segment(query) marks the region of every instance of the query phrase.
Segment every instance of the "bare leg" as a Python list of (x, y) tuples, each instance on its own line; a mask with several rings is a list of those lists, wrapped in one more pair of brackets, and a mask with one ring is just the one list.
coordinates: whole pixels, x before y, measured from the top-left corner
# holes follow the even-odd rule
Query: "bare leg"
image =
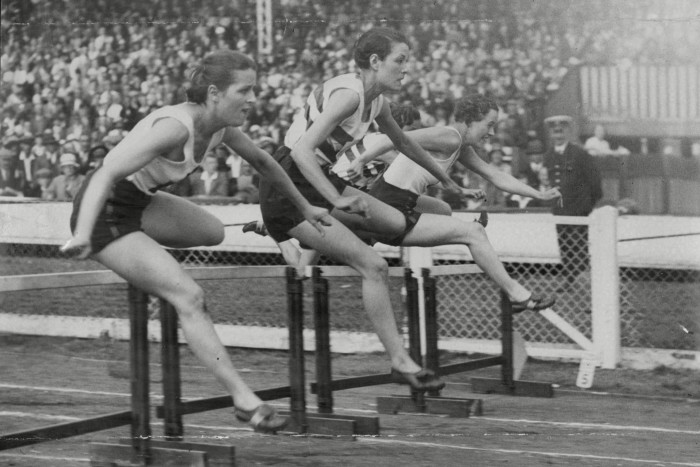
[(234, 399), (236, 407), (246, 410), (253, 409), (262, 403), (241, 378), (214, 329), (211, 319), (205, 310), (203, 291), (190, 276), (186, 274), (174, 258), (159, 245), (154, 238), (172, 244), (192, 246), (206, 242), (212, 242), (223, 236), (223, 227), (220, 222), (212, 222), (212, 216), (192, 203), (180, 198), (166, 196), (162, 198), (159, 194), (144, 214), (143, 225), (147, 233), (135, 232), (113, 242), (95, 256), (97, 260), (142, 290), (167, 300), (175, 307), (188, 343), (193, 352), (227, 389)]
[(449, 204), (439, 199), (424, 195), (420, 195), (417, 200), (415, 209), (417, 212), (438, 214), (448, 216), (452, 215), (452, 210)]
[(290, 234), (304, 243), (311, 246), (318, 252), (354, 268), (361, 274), (362, 280), (363, 304), (379, 338), (386, 349), (391, 361), (392, 367), (402, 372), (417, 372), (422, 368), (409, 357), (402, 340), (392, 311), (389, 293), (388, 276), (388, 267), (385, 261), (372, 249), (359, 239), (347, 228), (338, 221), (333, 220), (333, 224), (325, 229), (325, 235), (321, 236), (316, 229), (307, 222), (302, 223), (291, 230)]
[(430, 214), (423, 214), (414, 228), (406, 237), (403, 244), (407, 246), (432, 246), (450, 244), (463, 244), (468, 247), (476, 264), (503, 290), (507, 293), (511, 301), (522, 301), (530, 297), (531, 292), (509, 276), (489, 241), (483, 226), (476, 222), (465, 222), (455, 218)]
[[(428, 247), (453, 244), (462, 244), (468, 247), (476, 263), (500, 288), (506, 292), (511, 300), (519, 302), (527, 299), (532, 295), (529, 291), (509, 276), (488, 239), (482, 225), (475, 222), (465, 222), (453, 217), (429, 213), (422, 215), (415, 227), (405, 236), (402, 246), (417, 246)], [(352, 194), (358, 194), (365, 197), (370, 206), (370, 219), (362, 219), (357, 216), (343, 215), (342, 220), (352, 224), (351, 228), (367, 231), (376, 232), (375, 237), (380, 241), (384, 239), (389, 240), (401, 234), (405, 225), (405, 220), (399, 211), (372, 197), (355, 189)]]

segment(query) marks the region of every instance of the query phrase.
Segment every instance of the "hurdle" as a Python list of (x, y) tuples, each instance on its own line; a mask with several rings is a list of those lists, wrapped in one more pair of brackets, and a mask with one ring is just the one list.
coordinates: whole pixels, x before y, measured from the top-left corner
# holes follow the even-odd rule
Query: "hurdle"
[[(90, 443), (91, 465), (101, 467), (134, 465), (205, 466), (235, 466), (235, 446), (184, 441), (183, 415), (234, 406), (230, 395), (207, 399), (183, 402), (181, 398), (177, 315), (172, 305), (160, 299), (163, 383), (163, 405), (156, 407), (156, 415), (164, 420), (164, 440), (153, 439), (150, 423), (150, 417), (147, 313), (148, 295), (127, 283), (130, 327), (129, 356), (131, 392), (131, 410), (107, 414), (78, 421), (58, 424), (0, 435), (0, 450), (9, 449), (130, 425), (132, 436), (117, 443)], [(0, 292), (118, 284), (126, 283), (123, 279), (111, 271), (84, 272), (7, 276), (0, 279)], [(288, 273), (285, 266), (241, 266), (232, 267), (185, 268), (195, 280), (229, 279), (282, 278)], [(282, 386), (255, 391), (263, 401), (291, 397), (291, 386)]]
[[(501, 366), (501, 378), (471, 378), (473, 393), (496, 393), (517, 396), (544, 397), (554, 397), (553, 385), (547, 383), (514, 379), (514, 337), (512, 309), (509, 298), (502, 292), (500, 297), (501, 319), (501, 355), (485, 357), (443, 366), (439, 365), (436, 284), (435, 276), (478, 273), (482, 271), (475, 265), (448, 265), (422, 270), (425, 310), (426, 345), (425, 366), (442, 376), (472, 371), (493, 366)], [(482, 399), (442, 397), (438, 391), (427, 394), (420, 391), (411, 390), (409, 396), (392, 395), (377, 397), (377, 413), (395, 414), (400, 412), (448, 415), (452, 417), (467, 417), (481, 414), (483, 409)], [(406, 304), (409, 333), (409, 354), (418, 363), (423, 359), (420, 340), (420, 321), (418, 311), (418, 282), (409, 269), (404, 269), (404, 277), (407, 291)], [(321, 391), (328, 392), (384, 384), (393, 382), (390, 375), (378, 374), (331, 380), (325, 374), (319, 372), (316, 376), (324, 376), (325, 380), (311, 384), (311, 392), (318, 395)], [(317, 326), (316, 331), (317, 336), (328, 331)], [(320, 277), (320, 272), (313, 276)]]

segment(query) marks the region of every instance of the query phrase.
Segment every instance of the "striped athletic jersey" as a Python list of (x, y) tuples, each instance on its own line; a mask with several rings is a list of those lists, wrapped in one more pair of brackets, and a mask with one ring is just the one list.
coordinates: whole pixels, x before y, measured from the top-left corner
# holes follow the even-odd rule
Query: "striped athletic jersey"
[[(400, 152), (383, 175), (386, 182), (399, 188), (407, 190), (417, 194), (424, 194), (428, 187), (440, 183), (439, 180), (422, 167)], [(444, 171), (447, 173), (459, 156), (462, 145), (460, 142), (460, 146), (446, 159), (434, 158)], [(447, 127), (454, 129), (459, 134), (458, 130), (452, 127)], [(432, 155), (430, 151), (427, 152)]]
[[(191, 173), (198, 168), (199, 164), (194, 157), (194, 123), (190, 114), (177, 106), (166, 106), (151, 113), (136, 124), (131, 133), (137, 132), (138, 139), (147, 139), (149, 133), (155, 122), (163, 118), (174, 118), (183, 124), (189, 132), (189, 136), (183, 148), (184, 161), (175, 161), (159, 156), (150, 161), (147, 165), (127, 177), (140, 191), (151, 195), (160, 189), (184, 179)], [(209, 148), (215, 147), (222, 140), (225, 128), (213, 135)]]
[(381, 95), (372, 101), (368, 119), (363, 122), (362, 117), (367, 104), (364, 100), (364, 88), (361, 80), (355, 73), (349, 73), (332, 78), (317, 87), (308, 97), (303, 117), (298, 118), (289, 129), (285, 138), (285, 146), (292, 148), (321, 113), (333, 92), (339, 89), (349, 89), (354, 91), (359, 95), (360, 103), (354, 113), (339, 124), (331, 133), (326, 140), (317, 147), (315, 152), (320, 165), (324, 166), (335, 161), (338, 154), (341, 150), (359, 141), (365, 136), (374, 120), (379, 113), (383, 105), (384, 99)]
[(348, 178), (347, 171), (350, 164), (367, 151), (373, 149), (375, 146), (380, 134), (375, 133), (368, 135), (360, 141), (347, 148), (343, 149), (337, 156), (336, 161), (332, 166), (331, 171), (346, 181), (352, 186), (362, 190), (368, 190), (371, 186), (385, 171), (389, 166), (389, 162), (395, 158), (398, 153), (394, 149), (381, 156), (383, 160), (375, 159), (364, 165), (361, 177), (352, 181)]

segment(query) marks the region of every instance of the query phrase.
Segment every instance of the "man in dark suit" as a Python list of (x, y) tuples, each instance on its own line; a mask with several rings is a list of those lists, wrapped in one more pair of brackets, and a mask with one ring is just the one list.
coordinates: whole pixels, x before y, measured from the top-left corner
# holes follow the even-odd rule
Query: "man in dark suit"
[[(562, 204), (554, 207), (553, 211), (554, 215), (571, 216), (588, 216), (602, 196), (601, 178), (592, 158), (584, 149), (573, 142), (573, 121), (570, 116), (558, 115), (545, 118), (545, 125), (549, 133), (551, 147), (544, 156), (544, 166), (547, 168), (551, 184), (559, 188), (562, 194)], [(563, 268), (562, 274), (566, 281), (563, 287), (568, 287), (580, 273), (588, 269), (589, 265), (588, 244), (588, 227), (584, 225), (563, 225), (557, 225), (558, 240)]]

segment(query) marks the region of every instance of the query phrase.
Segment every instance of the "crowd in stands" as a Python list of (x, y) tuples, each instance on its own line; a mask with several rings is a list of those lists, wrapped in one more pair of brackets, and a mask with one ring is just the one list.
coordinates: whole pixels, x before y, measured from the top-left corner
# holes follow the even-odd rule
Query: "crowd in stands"
[[(22, 195), (61, 200), (70, 199), (74, 187), (143, 116), (158, 107), (184, 100), (183, 84), (189, 64), (213, 49), (232, 48), (255, 56), (259, 65), (259, 97), (244, 130), (268, 151), (273, 152), (315, 85), (332, 76), (353, 70), (352, 51), (354, 38), (366, 29), (381, 23), (402, 29), (413, 41), (410, 68), (401, 94), (392, 98), (419, 107), (425, 125), (447, 125), (454, 100), (472, 91), (495, 96), (505, 111), (485, 158), (504, 170), (513, 170), (508, 161), (515, 150), (523, 152), (542, 136), (543, 109), (548, 93), (555, 91), (569, 68), (580, 63), (617, 63), (625, 59), (638, 63), (699, 62), (698, 53), (689, 46), (700, 41), (698, 24), (678, 23), (669, 32), (664, 21), (646, 21), (693, 7), (691, 0), (679, 0), (671, 11), (664, 0), (628, 0), (580, 2), (571, 0), (481, 0), (466, 3), (460, 0), (390, 2), (369, 0), (314, 2), (307, 0), (280, 0), (275, 13), (273, 54), (258, 57), (255, 2), (230, 0), (171, 0), (136, 2), (125, 0), (10, 0), (2, 2), (0, 71), (0, 101), (2, 105), (0, 195)], [(200, 171), (172, 190), (184, 196), (230, 196), (243, 203), (257, 202), (255, 173), (237, 155), (223, 146), (212, 153)], [(457, 167), (452, 176), (467, 188), (481, 183)], [(497, 205), (522, 205), (523, 200), (511, 200), (494, 191), (488, 201)], [(622, 15), (627, 22), (624, 28), (610, 23)]]

